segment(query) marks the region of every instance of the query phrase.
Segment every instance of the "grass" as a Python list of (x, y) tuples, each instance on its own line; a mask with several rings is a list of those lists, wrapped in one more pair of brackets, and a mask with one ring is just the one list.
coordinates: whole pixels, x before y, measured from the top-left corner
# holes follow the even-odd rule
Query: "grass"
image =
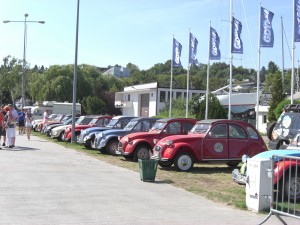
[[(232, 169), (225, 164), (194, 164), (193, 170), (189, 172), (182, 172), (176, 171), (174, 167), (166, 168), (161, 168), (158, 166), (156, 177), (160, 182), (167, 183), (204, 197), (213, 201), (241, 209), (246, 209), (246, 203), (245, 199), (246, 195), (245, 190), (245, 186), (234, 183), (231, 178)], [(55, 139), (51, 139), (39, 133), (35, 132), (32, 134), (65, 147), (79, 151), (111, 164), (139, 172), (139, 167), (137, 162), (129, 161), (125, 160), (122, 156), (114, 156), (100, 153), (99, 151), (86, 149), (86, 148), (75, 143), (70, 143), (60, 142)]]

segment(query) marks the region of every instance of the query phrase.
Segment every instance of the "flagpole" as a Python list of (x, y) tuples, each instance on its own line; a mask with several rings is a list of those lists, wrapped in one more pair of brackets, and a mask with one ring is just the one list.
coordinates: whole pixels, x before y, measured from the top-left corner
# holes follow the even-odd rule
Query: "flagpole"
[(207, 76), (206, 93), (206, 99), (205, 116), (206, 121), (208, 118), (208, 104), (209, 88), (209, 80), (210, 64), (210, 48), (211, 32), (211, 21), (209, 21), (209, 34), (208, 51), (208, 57), (207, 72)]
[(230, 0), (230, 25), (231, 23), (230, 30), (230, 73), (229, 86), (229, 90), (228, 107), (228, 119), (231, 119), (231, 101), (232, 85), (232, 62), (233, 58), (232, 49), (232, 28), (233, 24), (232, 11), (232, 0)]
[(172, 47), (173, 45), (172, 50), (171, 65), (171, 71), (170, 86), (170, 97), (169, 112), (169, 118), (171, 118), (172, 106), (172, 96), (171, 98), (172, 94), (172, 90), (173, 74), (173, 57), (174, 41), (174, 36), (173, 34)]
[(189, 31), (189, 43), (188, 58), (188, 62), (187, 77), (187, 87), (186, 102), (186, 118), (188, 118), (188, 108), (189, 92), (189, 77), (190, 61), (190, 43), (191, 45), (190, 40), (190, 28)]
[(291, 85), (291, 104), (293, 104), (294, 100), (294, 95), (293, 97), (294, 93), (294, 56), (295, 42), (294, 44), (295, 40), (295, 10), (296, 4), (295, 0), (293, 0), (293, 24), (292, 22), (293, 26), (292, 39), (292, 68)]
[(258, 129), (258, 123), (259, 107), (259, 95), (260, 73), (260, 57), (261, 53), (260, 49), (261, 41), (261, 3), (260, 1), (259, 10), (259, 24), (258, 43), (258, 60), (257, 77), (257, 88), (256, 105), (256, 129)]

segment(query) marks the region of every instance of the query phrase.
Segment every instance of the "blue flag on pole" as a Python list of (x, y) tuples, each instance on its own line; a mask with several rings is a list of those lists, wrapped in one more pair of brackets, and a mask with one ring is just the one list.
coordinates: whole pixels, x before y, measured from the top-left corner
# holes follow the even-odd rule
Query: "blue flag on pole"
[(295, 23), (294, 32), (294, 41), (296, 42), (300, 42), (300, 0), (294, 0), (294, 25)]
[(221, 55), (219, 47), (220, 41), (220, 39), (216, 30), (211, 27), (210, 28), (210, 35), (209, 52), (209, 59), (212, 60), (220, 60)]
[(180, 59), (181, 55), (182, 46), (174, 37), (173, 40), (173, 53), (172, 62), (173, 67), (182, 67)]
[(243, 43), (241, 39), (242, 25), (242, 23), (238, 20), (233, 17), (232, 26), (231, 24), (232, 38), (231, 49), (231, 53), (234, 53), (243, 54)]
[(274, 15), (275, 14), (270, 11), (262, 7), (261, 8), (261, 12), (260, 31), (260, 46), (263, 47), (273, 47), (274, 41), (274, 34), (272, 26), (272, 20)]
[(198, 42), (195, 36), (191, 33), (190, 34), (189, 50), (190, 54), (189, 59), (190, 64), (198, 64), (198, 61), (196, 57), (197, 52), (197, 48)]

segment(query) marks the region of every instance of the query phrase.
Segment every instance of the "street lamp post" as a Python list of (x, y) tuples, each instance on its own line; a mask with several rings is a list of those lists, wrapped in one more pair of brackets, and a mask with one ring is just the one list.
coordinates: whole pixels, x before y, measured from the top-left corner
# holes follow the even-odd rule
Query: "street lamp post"
[(26, 62), (26, 48), (27, 30), (27, 23), (38, 23), (43, 24), (46, 22), (44, 21), (28, 21), (27, 19), (28, 15), (27, 13), (23, 16), (26, 18), (22, 21), (16, 21), (8, 20), (4, 20), (3, 23), (18, 22), (24, 23), (24, 41), (23, 58), (23, 68), (22, 75), (21, 79), (22, 79), (21, 83), (22, 87), (22, 91), (21, 95), (22, 101), (22, 109), (25, 105), (25, 101), (24, 103), (25, 97), (25, 90), (24, 77)]

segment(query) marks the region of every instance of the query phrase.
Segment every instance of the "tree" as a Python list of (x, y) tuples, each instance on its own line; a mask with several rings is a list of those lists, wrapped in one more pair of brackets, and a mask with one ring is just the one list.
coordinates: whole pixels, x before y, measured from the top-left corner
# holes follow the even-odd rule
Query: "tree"
[[(208, 105), (209, 105), (208, 110), (208, 118), (211, 119), (223, 119), (227, 118), (227, 113), (226, 111), (220, 103), (218, 99), (215, 95), (211, 94), (209, 94)], [(195, 95), (193, 98), (193, 103), (194, 103), (192, 107), (192, 113), (195, 114), (196, 119), (201, 120), (205, 119), (206, 103), (206, 96), (202, 99), (200, 98), (199, 100), (199, 95)]]
[(268, 120), (271, 122), (276, 120), (275, 110), (277, 106), (284, 98), (283, 88), (281, 76), (280, 72), (278, 70), (273, 76), (272, 82), (271, 91), (272, 98), (270, 102), (270, 105), (268, 113)]
[(83, 99), (82, 105), (85, 110), (84, 110), (88, 115), (97, 114), (105, 114), (106, 112), (106, 106), (104, 102), (99, 98), (95, 96), (88, 96)]

